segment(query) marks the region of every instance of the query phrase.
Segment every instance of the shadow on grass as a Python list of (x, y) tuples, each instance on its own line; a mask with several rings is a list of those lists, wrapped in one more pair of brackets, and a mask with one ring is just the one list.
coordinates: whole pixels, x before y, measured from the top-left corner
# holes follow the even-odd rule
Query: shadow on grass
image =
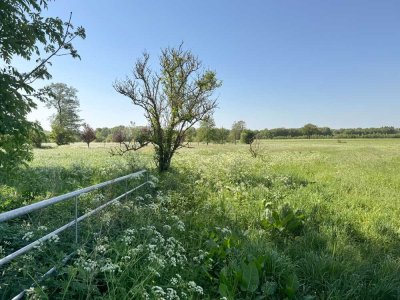
[[(219, 191), (208, 191), (209, 184), (200, 180), (202, 176), (195, 172), (188, 170), (171, 169), (168, 173), (162, 174), (161, 189), (173, 195), (175, 208), (185, 213), (190, 212), (187, 222), (192, 223), (193, 227), (205, 234), (213, 231), (215, 227), (229, 227), (238, 235), (242, 249), (246, 249), (247, 254), (243, 254), (243, 263), (249, 263), (248, 255), (261, 256), (264, 248), (267, 255), (274, 248), (283, 258), (287, 257), (299, 281), (296, 297), (309, 296), (315, 299), (400, 299), (400, 242), (397, 232), (389, 227), (382, 227), (380, 231), (381, 236), (376, 238), (368, 236), (358, 229), (356, 224), (350, 221), (340, 222), (340, 211), (333, 211), (323, 203), (315, 206), (312, 213), (307, 214), (303, 231), (298, 236), (273, 233), (269, 230), (265, 230), (254, 221), (254, 216), (259, 216), (260, 221), (263, 217), (263, 207), (254, 199), (246, 200), (251, 204), (246, 206), (241, 203), (232, 203), (238, 200), (233, 197), (222, 200), (218, 196)], [(283, 182), (287, 189), (297, 188), (307, 186), (307, 181), (300, 178), (295, 178)], [(281, 188), (282, 181), (266, 180), (265, 185), (271, 190)], [(254, 178), (254, 184), (247, 187), (250, 191), (262, 182), (262, 178)], [(246, 214), (247, 208), (257, 212)], [(236, 211), (225, 209), (232, 206)], [(248, 300), (256, 296), (249, 296)], [(260, 200), (264, 196), (260, 194)], [(261, 284), (257, 291), (261, 289)]]

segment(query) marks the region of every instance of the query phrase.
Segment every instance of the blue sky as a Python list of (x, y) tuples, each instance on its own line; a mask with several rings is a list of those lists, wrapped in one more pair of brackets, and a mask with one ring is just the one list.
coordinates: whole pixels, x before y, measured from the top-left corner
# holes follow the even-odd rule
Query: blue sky
[[(48, 15), (57, 16), (67, 19), (70, 11), (73, 11), (73, 24), (85, 26), (87, 39), (74, 43), (82, 58), (81, 62), (65, 56), (53, 59), (52, 82), (63, 82), (78, 89), (81, 106), (81, 117), (93, 127), (114, 126), (132, 121), (138, 124), (145, 124), (142, 111), (131, 104), (130, 100), (116, 93), (112, 87), (113, 81), (129, 74), (136, 59), (146, 50), (153, 56), (152, 64), (156, 65), (160, 49), (167, 46), (178, 46), (183, 40), (185, 48), (192, 50), (203, 62), (205, 66), (216, 71), (224, 85), (217, 91), (219, 108), (215, 113), (216, 125), (229, 128), (235, 120), (244, 120), (249, 128), (300, 127), (308, 122), (333, 128), (348, 127), (367, 127), (389, 125), (400, 127), (400, 1), (395, 0), (375, 1), (360, 0), (312, 1), (266, 1), (207, 0), (197, 1), (172, 0), (144, 1), (58, 0), (49, 4)], [(40, 106), (29, 118), (39, 120), (45, 128), (49, 128), (48, 118), (52, 112)]]

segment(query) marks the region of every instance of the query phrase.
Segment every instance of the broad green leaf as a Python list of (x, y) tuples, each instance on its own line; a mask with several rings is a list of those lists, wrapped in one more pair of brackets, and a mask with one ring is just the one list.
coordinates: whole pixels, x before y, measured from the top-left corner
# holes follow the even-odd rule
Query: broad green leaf
[(243, 291), (254, 292), (256, 291), (259, 285), (259, 276), (257, 268), (255, 263), (253, 262), (248, 263), (250, 264), (242, 264), (242, 270), (243, 274), (242, 275), (242, 279), (240, 285), (240, 287)]

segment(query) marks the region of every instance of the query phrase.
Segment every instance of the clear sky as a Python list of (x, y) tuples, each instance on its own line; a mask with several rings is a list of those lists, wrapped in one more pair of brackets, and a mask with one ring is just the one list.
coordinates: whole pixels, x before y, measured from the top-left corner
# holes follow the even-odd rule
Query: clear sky
[[(85, 26), (87, 39), (74, 43), (81, 56), (81, 61), (66, 57), (59, 57), (53, 60), (52, 82), (63, 82), (78, 89), (81, 106), (81, 117), (93, 127), (115, 126), (133, 121), (137, 124), (145, 124), (142, 111), (132, 105), (129, 99), (118, 94), (112, 87), (113, 81), (130, 73), (134, 63), (145, 49), (151, 54), (155, 66), (161, 48), (168, 46), (178, 46), (183, 40), (185, 48), (192, 50), (203, 61), (204, 65), (216, 71), (223, 84), (216, 94), (219, 98), (219, 108), (215, 113), (216, 125), (230, 128), (234, 120), (244, 120), (249, 128), (300, 127), (308, 122), (333, 128), (348, 127), (371, 127), (389, 125), (400, 127), (400, 1), (396, 0), (312, 0), (255, 1), (219, 0), (144, 0), (140, 1), (128, 0), (105, 1), (101, 0), (59, 0), (50, 3), (47, 14), (65, 19), (73, 12), (73, 24)], [(29, 117), (39, 120), (45, 128), (49, 128), (48, 116), (53, 112), (40, 108)]]

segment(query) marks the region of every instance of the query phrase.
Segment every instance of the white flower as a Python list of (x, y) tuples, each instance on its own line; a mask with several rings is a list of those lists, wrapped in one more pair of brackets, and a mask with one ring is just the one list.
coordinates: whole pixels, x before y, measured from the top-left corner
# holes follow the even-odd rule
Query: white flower
[(161, 276), (159, 272), (155, 269), (154, 268), (149, 266), (147, 269), (153, 274), (158, 277), (160, 277)]
[(144, 198), (140, 196), (137, 196), (135, 200), (138, 202), (143, 202), (144, 200)]
[(163, 289), (162, 287), (158, 286), (153, 286), (152, 289), (153, 293), (158, 296), (161, 297), (165, 296), (166, 294)]
[(176, 224), (177, 229), (182, 232), (186, 231), (185, 230), (185, 224), (181, 221), (179, 220)]
[[(97, 265), (97, 262), (90, 259), (86, 260), (85, 260), (81, 262), (81, 266), (84, 270), (88, 272), (92, 272), (96, 269)], [(79, 264), (79, 261), (78, 262)]]
[(189, 281), (188, 284), (189, 291), (190, 290), (199, 294), (203, 294), (203, 289), (202, 287), (197, 285), (194, 281)]
[(176, 291), (172, 288), (167, 288), (167, 292), (166, 299), (169, 300), (173, 300), (178, 299), (178, 300), (180, 299)]
[(103, 254), (105, 253), (107, 249), (106, 250), (106, 246), (102, 245), (98, 245), (95, 247), (95, 251), (99, 252), (97, 253)]
[(54, 235), (50, 237), (49, 241), (54, 243), (58, 243), (59, 242), (59, 238), (58, 235)]
[(77, 254), (81, 257), (83, 257), (87, 255), (86, 250), (82, 248), (80, 248), (77, 250)]
[(106, 263), (99, 269), (103, 272), (110, 272), (112, 273), (116, 271), (120, 271), (120, 268), (118, 264), (116, 264), (112, 263), (111, 259), (106, 259)]
[(33, 238), (33, 232), (30, 231), (26, 233), (25, 234), (22, 238), (22, 240), (28, 241)]
[(178, 283), (178, 279), (176, 277), (172, 277), (170, 281), (170, 284), (173, 285), (177, 285)]

